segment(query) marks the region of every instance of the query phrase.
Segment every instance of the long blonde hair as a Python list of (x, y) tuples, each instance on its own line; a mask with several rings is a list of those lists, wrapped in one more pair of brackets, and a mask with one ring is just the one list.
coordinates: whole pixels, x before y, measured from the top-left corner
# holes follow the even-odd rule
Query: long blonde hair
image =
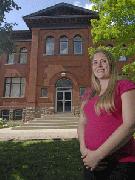
[[(110, 77), (107, 89), (106, 90), (100, 97), (99, 95), (99, 100), (97, 102), (95, 106), (95, 110), (98, 115), (100, 114), (102, 109), (103, 109), (107, 112), (111, 112), (115, 110), (114, 97), (114, 93), (115, 93), (114, 89), (115, 89), (116, 82), (118, 78), (117, 72), (116, 63), (111, 53), (108, 51), (104, 49), (97, 49), (94, 53), (94, 54), (91, 59), (92, 62), (94, 55), (98, 53), (102, 53), (107, 57), (109, 65), (110, 71)], [(91, 84), (92, 88), (95, 93), (95, 96), (100, 94), (101, 88), (99, 80), (96, 77), (92, 71), (91, 80)]]

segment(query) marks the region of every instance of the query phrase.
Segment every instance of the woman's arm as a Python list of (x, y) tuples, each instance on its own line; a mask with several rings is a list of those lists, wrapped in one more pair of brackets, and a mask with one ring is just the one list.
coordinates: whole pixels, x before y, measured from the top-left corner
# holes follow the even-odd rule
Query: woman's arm
[(131, 90), (127, 92), (125, 92), (122, 96), (122, 112), (123, 122), (121, 126), (119, 126), (119, 128), (114, 131), (114, 132), (107, 140), (103, 145), (98, 148), (98, 150), (103, 158), (110, 154), (110, 153), (114, 152), (128, 142), (128, 140), (132, 137), (134, 132), (135, 132), (135, 90)]
[[(107, 156), (111, 154), (116, 151), (129, 141), (129, 140), (133, 135), (133, 134), (135, 131), (135, 90), (130, 90), (130, 91), (123, 93), (121, 99), (122, 97), (122, 110), (123, 122), (114, 132), (97, 150), (93, 152), (94, 154), (93, 159), (92, 156), (90, 156), (86, 159), (85, 157), (84, 161), (84, 164), (89, 166), (90, 167), (95, 168), (99, 162)], [(94, 156), (95, 157), (97, 158), (94, 159)]]
[(80, 116), (78, 124), (78, 130), (77, 128), (78, 137), (80, 144), (80, 151), (82, 155), (82, 156), (86, 156), (87, 152), (87, 149), (85, 145), (84, 136), (84, 130), (86, 122), (86, 118), (83, 111), (83, 108), (85, 104), (85, 102), (83, 101), (80, 108)]

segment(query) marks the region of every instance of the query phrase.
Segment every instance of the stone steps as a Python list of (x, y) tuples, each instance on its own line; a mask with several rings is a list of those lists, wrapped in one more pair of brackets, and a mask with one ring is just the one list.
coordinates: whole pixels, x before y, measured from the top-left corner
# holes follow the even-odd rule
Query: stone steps
[(24, 126), (26, 127), (22, 126), (18, 127), (14, 127), (11, 129), (16, 130), (30, 130), (43, 129), (77, 129), (77, 126), (70, 125), (72, 126), (26, 126), (28, 127)]
[(44, 116), (40, 118), (36, 118), (33, 120), (40, 120), (40, 119), (44, 120), (49, 119), (47, 120), (52, 119), (64, 119), (62, 120), (67, 119), (67, 120), (70, 119), (76, 119), (78, 118), (72, 115), (73, 116), (69, 115), (71, 116), (67, 115), (69, 116), (64, 115), (66, 116), (62, 115), (50, 115), (48, 116)]
[(67, 122), (71, 123), (78, 122), (78, 120), (71, 120), (73, 119), (69, 120), (67, 120), (63, 119), (65, 120), (61, 119), (57, 119), (55, 120), (52, 119), (48, 120), (35, 120), (28, 122), (31, 123), (56, 123), (54, 122), (60, 123), (65, 122), (66, 123)]
[(35, 118), (34, 120), (27, 122), (29, 123), (24, 123), (24, 124), (18, 127), (14, 127), (11, 129), (18, 130), (25, 130), (42, 129), (77, 129), (78, 123), (78, 117), (73, 116), (72, 114), (68, 114), (68, 117), (67, 114), (56, 114), (54, 115), (45, 116), (41, 118)]
[(54, 120), (58, 121), (56, 120), (60, 121), (63, 120), (68, 121), (73, 120), (71, 121), (76, 121), (77, 118), (75, 117), (70, 117), (66, 118), (62, 117), (51, 117), (47, 118), (36, 118), (31, 121), (45, 121), (50, 120), (50, 121)]
[(31, 126), (48, 126), (52, 125), (56, 126), (61, 125), (76, 125), (79, 123), (75, 122), (57, 122), (59, 123), (55, 122), (50, 123), (52, 122), (47, 122), (45, 123), (33, 123), (25, 124), (22, 126), (26, 126), (26, 127), (30, 125)]

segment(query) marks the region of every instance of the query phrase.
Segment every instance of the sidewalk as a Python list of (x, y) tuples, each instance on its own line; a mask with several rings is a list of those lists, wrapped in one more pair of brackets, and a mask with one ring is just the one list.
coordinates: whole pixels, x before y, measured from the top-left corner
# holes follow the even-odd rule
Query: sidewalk
[(12, 128), (3, 128), (5, 129), (0, 129), (0, 141), (18, 140), (24, 140), (41, 139), (68, 139), (77, 138), (77, 129), (45, 129), (29, 130), (12, 130)]

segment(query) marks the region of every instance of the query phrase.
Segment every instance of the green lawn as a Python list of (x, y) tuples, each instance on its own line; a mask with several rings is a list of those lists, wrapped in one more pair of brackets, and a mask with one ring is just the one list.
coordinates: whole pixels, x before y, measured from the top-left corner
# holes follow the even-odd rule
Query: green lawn
[(45, 140), (23, 141), (15, 142), (17, 141), (0, 142), (0, 180), (82, 180), (82, 170), (83, 168), (82, 163), (80, 158), (79, 145), (78, 141), (74, 139), (70, 140)]

